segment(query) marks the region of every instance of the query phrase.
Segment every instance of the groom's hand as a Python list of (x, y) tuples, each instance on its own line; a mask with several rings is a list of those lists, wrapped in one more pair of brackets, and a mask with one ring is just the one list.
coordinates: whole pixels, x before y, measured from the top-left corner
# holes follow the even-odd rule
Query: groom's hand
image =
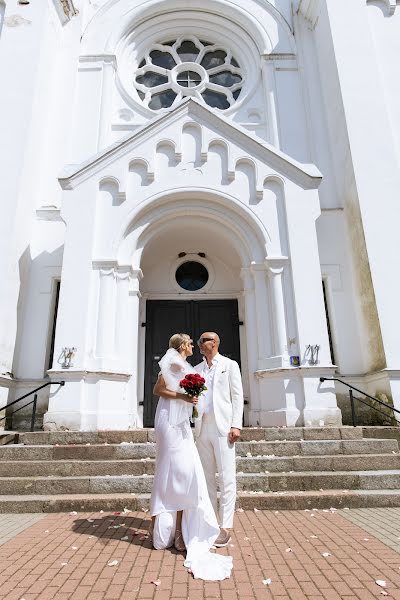
[(233, 444), (234, 443), (240, 438), (240, 429), (235, 428), (231, 428), (230, 433), (229, 431), (228, 437), (229, 443)]

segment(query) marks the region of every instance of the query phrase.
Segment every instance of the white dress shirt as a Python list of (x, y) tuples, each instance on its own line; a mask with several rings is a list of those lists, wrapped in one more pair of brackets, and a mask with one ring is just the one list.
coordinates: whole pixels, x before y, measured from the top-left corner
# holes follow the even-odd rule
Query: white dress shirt
[(201, 409), (204, 414), (209, 414), (214, 412), (213, 403), (213, 388), (215, 372), (217, 364), (221, 356), (218, 352), (212, 360), (211, 367), (208, 367), (207, 361), (206, 357), (203, 357), (203, 366), (202, 375), (206, 381), (207, 390), (201, 394)]

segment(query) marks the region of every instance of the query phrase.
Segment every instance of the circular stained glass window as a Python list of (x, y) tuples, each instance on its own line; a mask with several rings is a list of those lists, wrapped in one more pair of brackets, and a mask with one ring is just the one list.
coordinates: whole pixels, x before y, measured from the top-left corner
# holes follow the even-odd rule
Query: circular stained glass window
[(231, 51), (218, 45), (192, 36), (188, 39), (182, 38), (157, 44), (150, 48), (147, 53), (139, 62), (134, 78), (134, 84), (139, 97), (145, 106), (155, 111), (171, 107), (184, 97), (189, 96), (194, 97), (211, 107), (223, 110), (230, 108), (237, 101), (240, 96), (243, 84), (243, 75), (239, 63), (233, 56)]
[(203, 288), (206, 284), (209, 278), (208, 270), (200, 263), (193, 261), (189, 261), (180, 265), (177, 270), (175, 275), (177, 283), (184, 289), (188, 291), (195, 291)]

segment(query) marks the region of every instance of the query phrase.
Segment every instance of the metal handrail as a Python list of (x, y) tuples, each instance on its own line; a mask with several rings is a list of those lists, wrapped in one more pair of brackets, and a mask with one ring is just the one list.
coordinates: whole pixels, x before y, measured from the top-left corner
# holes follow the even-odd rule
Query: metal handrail
[(353, 426), (357, 426), (357, 420), (354, 399), (364, 404), (370, 408), (382, 414), (387, 417), (389, 416), (378, 408), (371, 405), (364, 400), (358, 397), (354, 396), (353, 391), (354, 390), (362, 394), (366, 397), (388, 408), (392, 411), (400, 414), (400, 410), (399, 410), (388, 404), (376, 398), (338, 378), (332, 378), (320, 377), (320, 382), (322, 383), (325, 381), (337, 381), (341, 383), (349, 388), (349, 394), (351, 405), (352, 416)]
[(33, 432), (35, 423), (36, 416), (37, 396), (37, 392), (42, 389), (50, 385), (56, 384), (61, 386), (65, 386), (65, 381), (58, 381), (60, 382), (53, 381), (49, 381), (28, 393), (24, 395), (10, 403), (0, 408), (0, 412), (6, 409), (24, 399), (34, 394), (34, 399), (29, 402), (23, 406), (18, 408), (10, 413), (6, 414), (5, 416), (0, 418), (0, 422), (1, 421), (11, 416), (20, 410), (32, 404), (33, 404), (31, 423), (30, 431)]

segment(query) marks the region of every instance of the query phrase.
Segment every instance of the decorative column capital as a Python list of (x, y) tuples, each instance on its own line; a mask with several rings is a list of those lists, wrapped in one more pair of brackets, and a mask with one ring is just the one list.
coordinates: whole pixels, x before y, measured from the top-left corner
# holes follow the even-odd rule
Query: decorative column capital
[(105, 277), (110, 276), (110, 275), (114, 277), (115, 273), (115, 271), (114, 267), (100, 267), (99, 270), (100, 277)]
[(141, 269), (140, 268), (134, 269), (131, 268), (130, 272), (132, 280), (136, 278), (139, 282), (143, 277), (143, 273)]
[(251, 273), (255, 276), (261, 273), (264, 274), (266, 273), (267, 269), (266, 264), (264, 263), (258, 263), (252, 262), (249, 268)]
[(288, 257), (284, 256), (274, 257), (273, 256), (265, 258), (265, 267), (268, 271), (268, 275), (277, 275), (282, 274), (284, 269), (287, 265), (289, 261)]
[(143, 277), (143, 273), (141, 269), (139, 268), (137, 269), (131, 269), (130, 274), (130, 280), (131, 284), (130, 288), (129, 293), (132, 296), (136, 296), (139, 298), (141, 297), (140, 288), (140, 281)]
[[(374, 0), (381, 3), (386, 9), (390, 17), (391, 16), (395, 14), (396, 9), (400, 4), (399, 0)], [(367, 5), (372, 1), (370, 0), (365, 0), (367, 1)]]

